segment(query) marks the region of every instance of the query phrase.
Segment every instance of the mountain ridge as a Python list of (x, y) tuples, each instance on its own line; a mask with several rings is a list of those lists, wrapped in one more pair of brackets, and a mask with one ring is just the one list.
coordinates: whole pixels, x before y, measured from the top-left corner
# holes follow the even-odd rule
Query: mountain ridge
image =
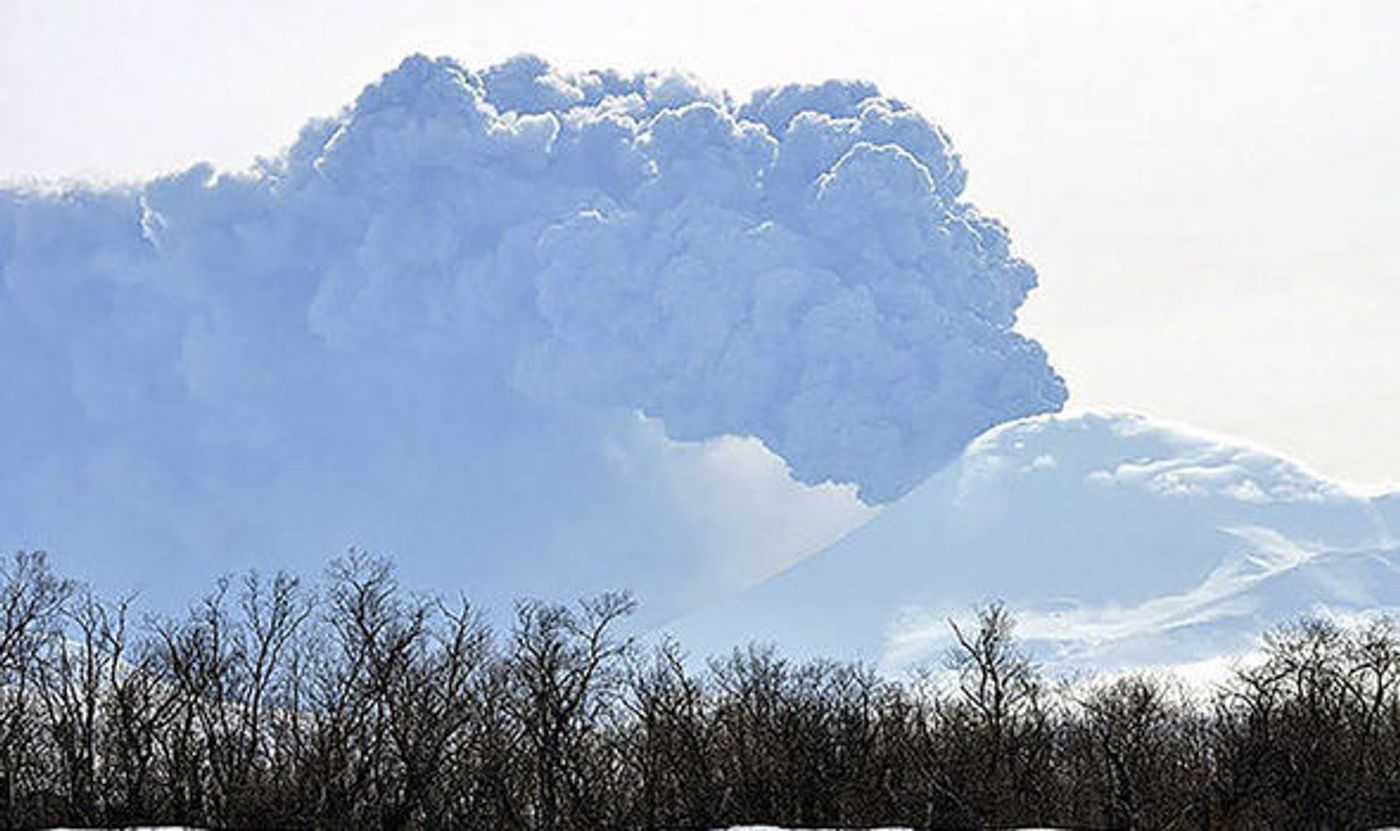
[(1022, 636), (1052, 663), (1108, 667), (1198, 661), (1248, 647), (1262, 630), (1296, 615), (1326, 611), (1347, 614), (1400, 606), (1400, 553), (1387, 514), (1393, 501), (1366, 497), (1257, 446), (1128, 413), (1091, 411), (1031, 418), (1003, 425), (978, 438), (959, 459), (865, 525), (752, 590), (671, 626), (682, 642), (705, 651), (751, 640), (771, 641), (790, 654), (864, 659), (890, 669), (906, 668), (938, 656), (947, 641), (946, 619), (993, 600), (1003, 600), (1020, 616)]

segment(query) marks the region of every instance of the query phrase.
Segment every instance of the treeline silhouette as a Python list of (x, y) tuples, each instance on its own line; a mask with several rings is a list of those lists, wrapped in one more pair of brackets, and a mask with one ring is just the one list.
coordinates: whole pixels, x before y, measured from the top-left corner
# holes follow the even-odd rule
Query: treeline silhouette
[(826, 661), (795, 663), (766, 648), (749, 645), (696, 670), (674, 643), (644, 651), (618, 634), (632, 600), (612, 593), (569, 606), (521, 602), (510, 629), (495, 636), (466, 602), (406, 593), (385, 560), (352, 551), (314, 589), (285, 574), (224, 579), (182, 616), (135, 620), (131, 600), (107, 601), (53, 573), (41, 553), (13, 554), (0, 567), (0, 819), (5, 826), (170, 824), (218, 827), (572, 829), (712, 828), (752, 822), (796, 826), (956, 828), (1050, 825), (1093, 828), (1364, 828), (1400, 820), (1400, 636), (1389, 621), (1345, 627), (1319, 619), (1302, 621), (1269, 634), (1262, 658), (1210, 693), (1199, 695), (1152, 674), (1078, 683), (1047, 678), (1016, 644), (1013, 617), (994, 604), (951, 632), (955, 645), (944, 662), (904, 681), (883, 677), (866, 667)]

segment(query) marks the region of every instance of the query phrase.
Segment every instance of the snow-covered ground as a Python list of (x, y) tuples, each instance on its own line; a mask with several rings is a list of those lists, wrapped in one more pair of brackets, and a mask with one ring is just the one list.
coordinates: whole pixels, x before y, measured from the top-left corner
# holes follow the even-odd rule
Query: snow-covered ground
[[(840, 831), (840, 829), (786, 829), (776, 826), (756, 825), (758, 826), (736, 826), (726, 830), (720, 831)], [(908, 829), (889, 827), (888, 828), (872, 829), (869, 831), (908, 831)]]
[(1019, 634), (1053, 665), (1108, 668), (1188, 664), (1203, 668), (1219, 657), (1248, 649), (1264, 629), (1302, 613), (1367, 614), (1400, 606), (1400, 529), (1395, 526), (1400, 499), (1358, 493), (1258, 447), (1127, 413), (1083, 413), (1027, 419), (996, 428), (973, 443), (962, 457), (867, 524), (805, 561), (729, 602), (677, 622), (671, 629), (699, 655), (751, 640), (774, 641), (791, 654), (863, 658), (893, 670), (928, 661), (948, 646), (947, 620), (993, 598), (1006, 601), (1020, 619)]

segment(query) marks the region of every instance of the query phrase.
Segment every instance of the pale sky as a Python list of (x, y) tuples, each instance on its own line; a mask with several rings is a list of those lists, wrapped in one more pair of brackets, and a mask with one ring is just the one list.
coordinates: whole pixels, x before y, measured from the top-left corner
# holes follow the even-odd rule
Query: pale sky
[(401, 0), (389, 3), (151, 0), (0, 0), (0, 179), (57, 178), (133, 179), (207, 160), (235, 170), (288, 144), (307, 117), (332, 113), (410, 51), (452, 55), (477, 67), (529, 50), (566, 69), (676, 67), (741, 96), (754, 87), (843, 76), (869, 79), (945, 126), (970, 168), (969, 199), (1009, 224), (1018, 252), (1037, 266), (1043, 283), (1023, 311), (1021, 329), (1041, 340), (1070, 386), (1073, 407), (1124, 407), (1240, 436), (1290, 454), (1323, 474), (1366, 486), (1400, 482), (1400, 95), (1400, 3), (856, 2), (592, 2)]

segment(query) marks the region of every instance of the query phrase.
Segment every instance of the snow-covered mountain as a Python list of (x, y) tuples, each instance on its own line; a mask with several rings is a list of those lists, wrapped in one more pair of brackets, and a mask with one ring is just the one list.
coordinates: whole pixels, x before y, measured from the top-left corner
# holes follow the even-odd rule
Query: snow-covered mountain
[(1026, 419), (998, 427), (975, 441), (960, 458), (863, 527), (751, 591), (670, 627), (692, 651), (703, 655), (751, 640), (773, 641), (792, 654), (863, 658), (895, 670), (937, 657), (948, 645), (946, 620), (990, 599), (1002, 599), (1019, 615), (1021, 636), (1053, 663), (1107, 667), (1192, 662), (1247, 648), (1260, 631), (1284, 619), (1323, 609), (1345, 614), (1400, 607), (1400, 557), (1394, 496), (1373, 500), (1257, 447), (1128, 414), (1082, 413)]
[(1376, 497), (1373, 501), (1384, 522), (1388, 527), (1392, 541), (1400, 543), (1400, 492), (1395, 492)]

